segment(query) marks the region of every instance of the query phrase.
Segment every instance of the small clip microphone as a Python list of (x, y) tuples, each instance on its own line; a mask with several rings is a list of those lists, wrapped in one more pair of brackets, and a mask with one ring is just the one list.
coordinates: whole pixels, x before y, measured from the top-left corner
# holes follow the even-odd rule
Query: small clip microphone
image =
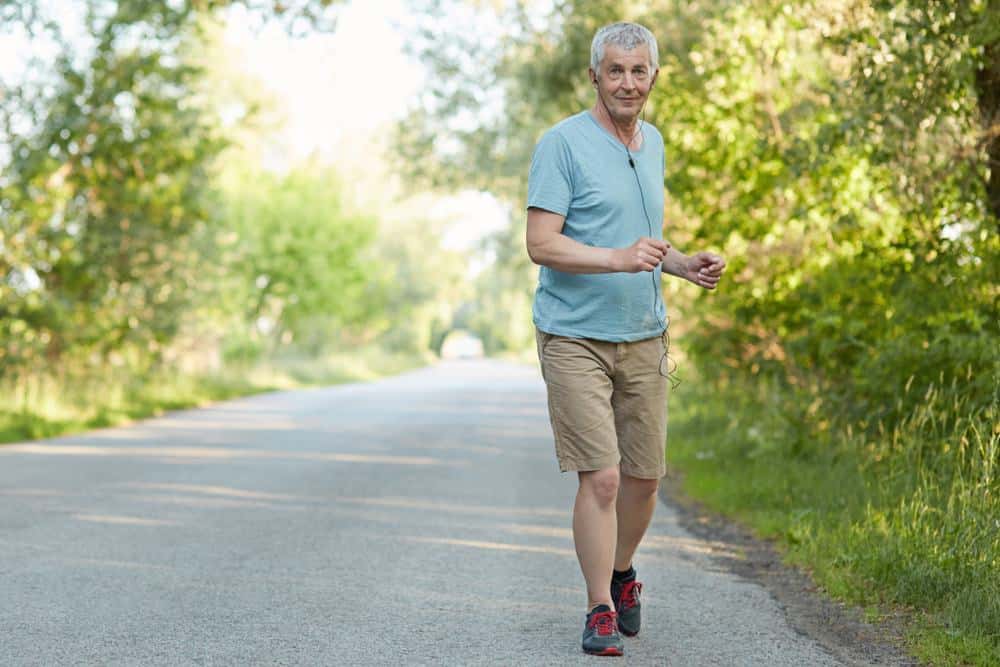
[(630, 154), (628, 160), (628, 161), (631, 168), (635, 169), (635, 164), (633, 159)]

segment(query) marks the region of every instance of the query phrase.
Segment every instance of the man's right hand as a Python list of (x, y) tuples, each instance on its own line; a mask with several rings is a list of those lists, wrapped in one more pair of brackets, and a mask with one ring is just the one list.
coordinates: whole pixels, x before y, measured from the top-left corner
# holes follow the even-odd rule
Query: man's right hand
[(615, 250), (616, 270), (622, 272), (635, 273), (645, 271), (651, 271), (660, 264), (671, 246), (665, 241), (647, 237), (642, 237), (629, 247)]

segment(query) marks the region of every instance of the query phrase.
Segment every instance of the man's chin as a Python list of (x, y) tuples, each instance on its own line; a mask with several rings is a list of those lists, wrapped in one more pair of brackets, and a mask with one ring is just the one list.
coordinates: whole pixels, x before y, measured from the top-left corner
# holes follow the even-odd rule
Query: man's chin
[(636, 119), (639, 114), (640, 106), (634, 107), (620, 107), (614, 110), (613, 114), (617, 121), (632, 121)]

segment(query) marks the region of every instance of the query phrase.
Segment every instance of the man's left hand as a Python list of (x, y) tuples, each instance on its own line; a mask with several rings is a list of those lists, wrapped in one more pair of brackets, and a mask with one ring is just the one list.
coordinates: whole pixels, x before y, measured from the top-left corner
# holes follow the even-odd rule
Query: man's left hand
[(707, 289), (715, 289), (726, 267), (726, 263), (720, 256), (706, 252), (698, 252), (687, 259), (684, 278), (695, 284)]

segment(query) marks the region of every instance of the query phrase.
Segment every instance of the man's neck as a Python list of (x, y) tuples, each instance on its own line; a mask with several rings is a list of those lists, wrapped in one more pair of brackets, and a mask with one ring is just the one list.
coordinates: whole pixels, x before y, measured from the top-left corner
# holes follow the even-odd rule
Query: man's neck
[(641, 144), (641, 139), (636, 138), (638, 127), (638, 115), (629, 119), (616, 119), (609, 113), (600, 100), (598, 100), (590, 112), (595, 117), (599, 124), (615, 137), (616, 135), (624, 145), (637, 148), (636, 144)]

